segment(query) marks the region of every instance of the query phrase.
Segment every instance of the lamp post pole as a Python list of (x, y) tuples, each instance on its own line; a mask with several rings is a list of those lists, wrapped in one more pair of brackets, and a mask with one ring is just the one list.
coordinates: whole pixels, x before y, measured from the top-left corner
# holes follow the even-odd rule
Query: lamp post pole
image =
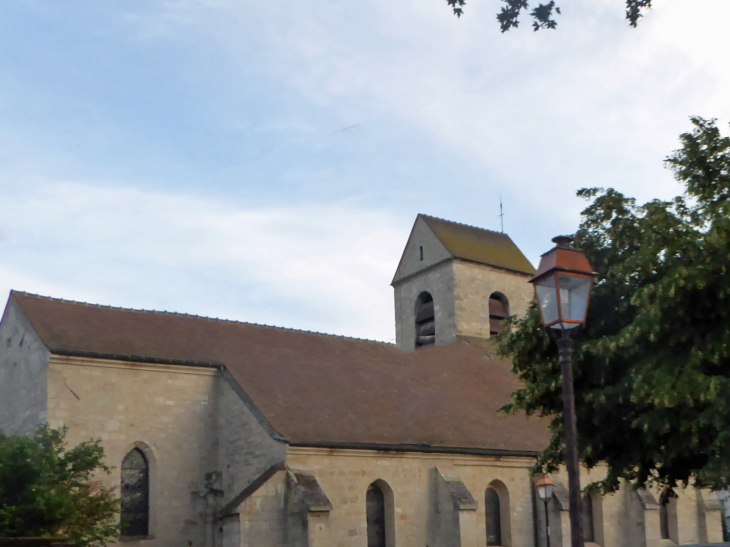
[(558, 236), (552, 240), (557, 245), (541, 257), (541, 261), (534, 278), (530, 282), (534, 286), (536, 299), (546, 328), (561, 331), (561, 336), (557, 341), (562, 377), (564, 427), (565, 431), (565, 462), (568, 474), (569, 486), (569, 507), (571, 527), (571, 547), (583, 547), (582, 516), (582, 502), (580, 494), (580, 484), (573, 376), (573, 342), (567, 331), (585, 324), (590, 293), (595, 274), (584, 254), (571, 246), (572, 237), (566, 236)]
[(557, 341), (563, 381), (563, 394), (565, 441), (565, 460), (568, 474), (569, 488), (569, 510), (571, 526), (571, 547), (583, 547), (582, 514), (582, 502), (580, 494), (580, 482), (577, 443), (577, 432), (573, 378), (573, 341), (568, 335), (566, 330), (562, 330), (562, 335)]
[(552, 498), (553, 492), (553, 484), (551, 478), (544, 476), (537, 480), (536, 484), (539, 497), (543, 500), (545, 512), (546, 526), (546, 539), (547, 547), (550, 547), (550, 536), (549, 513), (549, 502)]

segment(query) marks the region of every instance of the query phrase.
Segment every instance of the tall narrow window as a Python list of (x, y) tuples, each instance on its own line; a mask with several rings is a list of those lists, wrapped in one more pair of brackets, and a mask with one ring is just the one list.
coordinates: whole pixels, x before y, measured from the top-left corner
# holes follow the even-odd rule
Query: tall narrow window
[(121, 522), (122, 528), (121, 535), (125, 537), (144, 536), (149, 535), (149, 466), (146, 458), (140, 449), (135, 448), (128, 453), (123, 460), (121, 471)]
[(416, 304), (416, 348), (435, 344), (435, 319), (434, 304), (432, 296), (428, 292), (424, 292), (419, 295)]
[(584, 542), (595, 542), (593, 506), (592, 499), (589, 493), (582, 498), (583, 510), (583, 521), (582, 525), (583, 529), (583, 538)]
[(492, 336), (501, 332), (504, 328), (503, 321), (509, 317), (508, 302), (506, 297), (500, 293), (495, 293), (490, 294), (489, 303), (490, 335)]
[(384, 492), (375, 484), (371, 484), (368, 488), (366, 495), (367, 533), (367, 543), (368, 547), (386, 547), (386, 541), (385, 504)]
[(668, 494), (669, 493), (665, 491), (660, 498), (660, 509), (659, 513), (660, 519), (660, 533), (661, 539), (670, 539), (669, 520), (669, 503), (670, 499)]
[(419, 247), (420, 251), (420, 260), (423, 261), (424, 259), (424, 255), (423, 246), (421, 246)]
[(487, 546), (498, 546), (502, 545), (501, 520), (501, 512), (499, 495), (495, 489), (488, 487), (485, 493), (485, 508), (486, 524)]

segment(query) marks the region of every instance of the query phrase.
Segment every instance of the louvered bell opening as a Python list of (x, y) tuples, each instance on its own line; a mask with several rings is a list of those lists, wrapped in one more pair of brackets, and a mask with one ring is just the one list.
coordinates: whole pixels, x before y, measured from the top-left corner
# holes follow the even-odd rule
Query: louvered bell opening
[(489, 302), (489, 311), (490, 335), (495, 335), (501, 333), (504, 329), (503, 321), (508, 318), (508, 312), (506, 304), (499, 298), (494, 297), (490, 297)]
[(433, 300), (429, 300), (421, 305), (416, 316), (416, 348), (435, 344), (435, 328), (434, 305)]
[(433, 320), (434, 316), (434, 304), (432, 300), (422, 304), (418, 312), (416, 319), (416, 323), (421, 323), (428, 320)]
[(494, 317), (505, 318), (509, 315), (505, 304), (501, 300), (496, 298), (490, 297), (489, 304), (489, 313), (490, 317)]

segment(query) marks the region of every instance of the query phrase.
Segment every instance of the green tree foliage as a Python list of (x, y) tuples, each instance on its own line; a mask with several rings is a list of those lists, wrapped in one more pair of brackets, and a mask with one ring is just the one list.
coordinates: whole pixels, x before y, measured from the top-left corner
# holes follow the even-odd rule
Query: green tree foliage
[[(575, 394), (580, 458), (590, 468), (602, 462), (608, 466), (608, 477), (599, 485), (609, 492), (616, 489), (623, 478), (641, 486), (652, 483), (672, 487), (681, 483), (717, 489), (728, 486), (730, 457), (730, 138), (722, 136), (714, 121), (692, 117), (693, 131), (680, 136), (682, 147), (665, 160), (677, 180), (685, 184), (686, 192), (670, 201), (655, 200), (642, 205), (612, 189), (582, 189), (577, 194), (591, 201), (583, 213), (575, 244), (585, 252), (598, 277), (593, 290), (586, 327), (575, 334)], [(556, 346), (543, 327), (534, 301), (523, 319), (515, 321), (513, 333), (505, 332), (499, 339), (500, 353), (512, 359), (514, 370), (524, 384), (505, 409), (549, 417), (553, 438), (538, 462), (537, 471), (551, 472), (563, 461), (561, 376)]]
[[(519, 26), (519, 19), (522, 12), (530, 10), (528, 0), (501, 0), (504, 4), (497, 16), (502, 33)], [(541, 3), (530, 12), (533, 21), (532, 25), (535, 31), (542, 29), (556, 29), (557, 23), (554, 18), (554, 14), (560, 15), (561, 11), (554, 0), (545, 3)], [(645, 10), (650, 8), (652, 0), (625, 0), (626, 6), (626, 17), (631, 27), (636, 27)], [(453, 9), (454, 14), (460, 17), (464, 12), (465, 0), (447, 0), (447, 4)]]
[(30, 437), (7, 436), (0, 432), (0, 537), (37, 537), (41, 536), (66, 537), (76, 542), (79, 547), (102, 545), (118, 535), (117, 517), (119, 504), (112, 491), (102, 486), (95, 479), (96, 473), (110, 473), (110, 468), (103, 464), (104, 450), (99, 440), (84, 442), (72, 448), (67, 448), (65, 442), (66, 429), (56, 430), (43, 425)]

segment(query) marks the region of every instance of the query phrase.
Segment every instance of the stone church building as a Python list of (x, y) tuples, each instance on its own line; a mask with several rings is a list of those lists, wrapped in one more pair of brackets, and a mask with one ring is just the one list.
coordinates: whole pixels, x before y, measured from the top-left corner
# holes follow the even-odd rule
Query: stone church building
[[(11, 292), (0, 326), (0, 429), (11, 434), (30, 433), (39, 423), (68, 427), (70, 444), (101, 436), (113, 474), (102, 478), (122, 496), (125, 543), (147, 547), (453, 547), (460, 546), (545, 547), (545, 511), (529, 472), (550, 437), (544, 420), (498, 414), (517, 386), (508, 364), (498, 359), (488, 338), (502, 328), (501, 319), (524, 313), (532, 297), (533, 267), (507, 235), (418, 215), (392, 282), (395, 294), (396, 344), (172, 313), (116, 308)], [(685, 488), (676, 499), (627, 487), (612, 496), (585, 496), (585, 541), (592, 547), (657, 547), (722, 541), (721, 510), (717, 497), (709, 492)], [(554, 497), (548, 506), (552, 547), (570, 545), (566, 476), (557, 474)], [(600, 469), (583, 475), (583, 484), (600, 477)]]

